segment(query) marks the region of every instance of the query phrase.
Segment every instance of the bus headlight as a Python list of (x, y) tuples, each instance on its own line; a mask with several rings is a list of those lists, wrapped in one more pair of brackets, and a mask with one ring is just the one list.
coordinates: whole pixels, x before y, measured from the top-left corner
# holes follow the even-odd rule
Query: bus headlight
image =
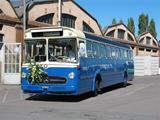
[(25, 78), (26, 78), (26, 73), (22, 72), (22, 76), (20, 77)]
[(74, 72), (70, 72), (68, 75), (69, 79), (74, 79), (75, 75), (75, 73)]

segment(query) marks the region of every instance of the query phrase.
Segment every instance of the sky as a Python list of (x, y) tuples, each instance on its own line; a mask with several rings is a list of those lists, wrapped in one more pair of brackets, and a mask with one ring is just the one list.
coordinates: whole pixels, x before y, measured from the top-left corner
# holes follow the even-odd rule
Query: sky
[(121, 18), (127, 26), (128, 17), (133, 17), (135, 22), (136, 31), (136, 35), (137, 37), (138, 29), (138, 20), (139, 16), (141, 13), (148, 14), (150, 20), (153, 18), (155, 20), (156, 26), (157, 35), (157, 39), (160, 40), (160, 0), (76, 0), (76, 2), (88, 12), (95, 18), (96, 18), (99, 23), (102, 27), (103, 28), (106, 26), (111, 25), (113, 17), (114, 19), (115, 17), (118, 23)]

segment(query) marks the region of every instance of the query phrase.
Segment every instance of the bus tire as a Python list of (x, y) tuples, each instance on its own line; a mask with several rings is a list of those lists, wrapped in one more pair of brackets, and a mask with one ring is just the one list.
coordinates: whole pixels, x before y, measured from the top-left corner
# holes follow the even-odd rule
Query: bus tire
[(92, 95), (93, 97), (97, 96), (100, 91), (101, 91), (100, 87), (101, 77), (99, 76), (97, 76), (94, 84), (95, 88), (94, 86), (94, 91), (92, 91)]
[(125, 87), (129, 84), (127, 82), (128, 76), (127, 72), (126, 71), (124, 74), (124, 80), (122, 84), (123, 87)]

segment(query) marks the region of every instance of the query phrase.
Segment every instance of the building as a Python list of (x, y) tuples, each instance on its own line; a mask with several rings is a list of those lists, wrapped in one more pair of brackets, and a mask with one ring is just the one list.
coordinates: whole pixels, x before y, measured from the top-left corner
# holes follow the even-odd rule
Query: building
[[(19, 43), (23, 41), (23, 28), (22, 23), (19, 17), (14, 8), (9, 0), (1, 0), (0, 3), (0, 40), (1, 44), (0, 51), (0, 82), (3, 83), (7, 83), (6, 81), (10, 79), (11, 81), (9, 82), (15, 82), (13, 81), (17, 80), (15, 76), (16, 75), (18, 74), (18, 77), (20, 74), (20, 65), (21, 67), (20, 59), (20, 55), (21, 55), (20, 51), (15, 52), (15, 50), (20, 50), (20, 46)], [(20, 79), (20, 78), (18, 79), (19, 81)]]
[(128, 44), (131, 45), (132, 49), (133, 49), (134, 55), (138, 55), (137, 48), (137, 44), (138, 46), (137, 41), (135, 35), (129, 30), (127, 26), (122, 23), (118, 23), (120, 24), (115, 24), (107, 27), (105, 31), (104, 30), (104, 35), (105, 37), (109, 37), (114, 40), (120, 42), (124, 44)]
[(107, 27), (104, 31), (104, 33), (103, 33), (105, 37), (109, 37), (114, 40), (125, 44), (131, 45), (133, 52), (135, 56), (158, 56), (156, 57), (160, 56), (159, 54), (160, 50), (158, 42), (152, 35), (148, 32), (142, 34), (138, 37), (136, 38), (134, 34), (129, 30), (127, 26), (122, 23), (118, 23), (120, 24), (115, 24)]
[(143, 56), (150, 56), (148, 55), (153, 56), (159, 56), (160, 48), (159, 49), (159, 44), (156, 38), (155, 38), (150, 34), (152, 33), (146, 32), (142, 34), (137, 38), (139, 46), (138, 55)]
[(17, 42), (21, 42), (23, 40), (22, 29), (22, 22), (21, 22), (19, 17), (14, 8), (9, 0), (1, 0), (0, 3), (0, 36), (1, 42), (13, 43)]
[[(90, 32), (94, 33), (98, 35), (102, 35), (101, 27), (99, 25), (96, 19), (90, 14), (80, 6), (73, 0), (62, 0), (62, 8), (61, 21), (61, 25), (77, 29), (77, 30)], [(31, 4), (27, 11), (28, 11), (28, 13), (27, 17), (30, 22), (33, 21), (42, 22), (47, 24), (58, 25), (59, 20), (58, 19), (59, 15), (58, 12), (58, 0), (53, 0), (55, 1), (50, 1), (36, 2)]]

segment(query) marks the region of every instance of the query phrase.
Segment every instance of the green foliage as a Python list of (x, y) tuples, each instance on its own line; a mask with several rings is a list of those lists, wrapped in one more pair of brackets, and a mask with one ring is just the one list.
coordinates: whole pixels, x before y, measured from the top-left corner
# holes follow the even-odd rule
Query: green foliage
[(139, 30), (138, 33), (139, 35), (147, 31), (148, 31), (148, 20), (149, 22), (148, 18), (149, 20), (148, 15), (142, 14), (139, 16), (139, 22), (138, 26)]
[(34, 84), (38, 83), (42, 83), (47, 79), (47, 75), (42, 69), (41, 65), (35, 63), (34, 61), (30, 60), (30, 62), (28, 68), (28, 72), (29, 70), (28, 74), (27, 79), (30, 83)]
[(112, 23), (112, 25), (117, 24), (116, 18), (113, 18)]
[(156, 30), (155, 23), (154, 19), (151, 19), (148, 29), (148, 30), (156, 39), (157, 35)]
[(119, 23), (124, 23), (122, 19), (121, 19)]
[(135, 34), (135, 27), (134, 20), (131, 16), (128, 20), (128, 24), (127, 25), (130, 31), (134, 34)]

